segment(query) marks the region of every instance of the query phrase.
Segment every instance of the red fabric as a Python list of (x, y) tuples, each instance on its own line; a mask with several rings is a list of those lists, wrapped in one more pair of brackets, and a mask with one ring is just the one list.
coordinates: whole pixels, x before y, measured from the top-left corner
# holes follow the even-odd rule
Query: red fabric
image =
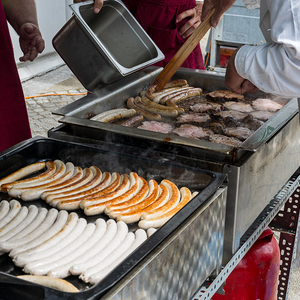
[(31, 137), (31, 133), (28, 118), (23, 92), (17, 69), (14, 58), (13, 50), (2, 2), (0, 0), (0, 77), (0, 151), (2, 151), (9, 147), (13, 146), (15, 144)]
[[(122, 0), (127, 7), (154, 42), (165, 55), (165, 59), (154, 65), (165, 67), (167, 64), (177, 52), (186, 40), (179, 35), (178, 30), (187, 20), (184, 20), (177, 24), (176, 23), (176, 17), (182, 12), (195, 7), (195, 0)], [(196, 69), (204, 69), (204, 63), (199, 43), (197, 46), (182, 65), (181, 67)]]

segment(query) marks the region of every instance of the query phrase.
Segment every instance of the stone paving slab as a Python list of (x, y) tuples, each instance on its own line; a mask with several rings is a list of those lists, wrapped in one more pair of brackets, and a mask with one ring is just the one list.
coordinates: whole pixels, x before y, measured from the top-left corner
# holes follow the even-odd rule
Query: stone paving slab
[(32, 133), (32, 137), (37, 135), (47, 137), (47, 133), (51, 128), (56, 127), (60, 124), (58, 120), (62, 117), (52, 114), (52, 112), (85, 96), (83, 95), (54, 95), (57, 94), (77, 94), (82, 93), (86, 94), (86, 90), (84, 88), (66, 65), (65, 65), (40, 76), (37, 76), (29, 80), (22, 83), (25, 98), (27, 97), (43, 95), (47, 94), (47, 96), (29, 98), (25, 99)]

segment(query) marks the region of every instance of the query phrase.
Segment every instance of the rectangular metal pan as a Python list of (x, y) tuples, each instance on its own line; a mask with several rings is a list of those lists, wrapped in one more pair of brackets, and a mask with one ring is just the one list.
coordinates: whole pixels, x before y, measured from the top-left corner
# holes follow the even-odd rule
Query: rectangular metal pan
[[(161, 273), (165, 265), (174, 265), (173, 257), (157, 255), (165, 248), (180, 257), (176, 265), (182, 276), (188, 276), (189, 280), (182, 286), (175, 285), (174, 290), (175, 295), (187, 295), (187, 287), (191, 284), (194, 293), (205, 279), (214, 271), (218, 272), (221, 267), (223, 245), (226, 195), (226, 190), (222, 189), (222, 195), (218, 192), (219, 197), (214, 196), (225, 179), (225, 175), (172, 163), (168, 160), (157, 160), (156, 152), (143, 153), (140, 148), (130, 155), (130, 151), (123, 145), (124, 154), (110, 149), (104, 149), (47, 138), (36, 137), (28, 140), (0, 153), (0, 178), (26, 165), (38, 161), (52, 159), (60, 159), (65, 162), (70, 161), (79, 166), (84, 167), (95, 165), (103, 170), (121, 172), (135, 171), (145, 178), (153, 178), (159, 180), (163, 178), (169, 178), (179, 186), (184, 185), (194, 190), (199, 190), (199, 194), (193, 199), (177, 214), (158, 230), (127, 259), (123, 262), (110, 274), (95, 286), (91, 287), (79, 281), (77, 277), (70, 276), (66, 279), (79, 288), (80, 292), (75, 294), (62, 292), (23, 281), (14, 276), (22, 273), (20, 268), (15, 267), (8, 255), (0, 255), (0, 281), (1, 299), (99, 299), (121, 280), (124, 288), (133, 276), (138, 280), (144, 277), (132, 275), (141, 272), (141, 265), (150, 265), (155, 269), (152, 274), (158, 283), (163, 277)], [(43, 200), (27, 202), (19, 201), (24, 205), (34, 204), (50, 208)], [(205, 188), (201, 187), (201, 176), (211, 177), (211, 181)], [(192, 247), (186, 254), (184, 248), (179, 251), (176, 245), (183, 242)], [(165, 282), (156, 293), (163, 293), (166, 284), (175, 284), (170, 277), (171, 282)], [(79, 210), (79, 215), (91, 222), (102, 215), (91, 217), (84, 216)], [(204, 261), (206, 266), (194, 265), (195, 260)], [(11, 198), (6, 194), (0, 193), (0, 200)], [(197, 272), (197, 277), (193, 277), (190, 270)], [(136, 224), (130, 225), (130, 230), (136, 229)], [(133, 294), (133, 299), (143, 299), (137, 297)], [(169, 299), (168, 295), (159, 299)], [(195, 237), (199, 236), (199, 240), (195, 242)], [(207, 255), (210, 259), (207, 262)], [(184, 265), (184, 270), (180, 269)]]
[[(206, 157), (206, 159), (214, 161), (223, 161), (235, 163), (247, 154), (256, 152), (259, 147), (270, 139), (298, 112), (298, 107), (296, 99), (290, 101), (251, 136), (246, 140), (238, 148), (222, 144), (213, 143), (205, 140), (200, 140), (182, 137), (175, 134), (166, 134), (133, 128), (126, 127), (114, 124), (97, 122), (88, 119), (95, 115), (108, 110), (125, 106), (125, 101), (130, 97), (135, 96), (148, 87), (162, 70), (162, 68), (153, 67), (149, 67), (129, 77), (112, 84), (53, 112), (55, 114), (64, 116), (59, 122), (72, 125), (76, 136), (76, 129), (89, 131), (91, 129), (95, 131), (94, 138), (99, 140), (117, 143), (120, 139), (124, 144), (141, 143), (147, 148), (160, 149), (168, 146), (178, 153), (188, 156)], [(191, 86), (200, 87), (206, 92), (221, 89), (226, 89), (224, 81), (224, 75), (220, 75), (212, 72), (180, 68), (173, 77), (174, 79), (179, 78), (186, 79)], [(254, 98), (266, 95), (262, 92), (259, 92)], [(255, 96), (247, 95), (251, 97)]]
[(52, 42), (55, 49), (87, 90), (94, 91), (100, 87), (111, 83), (150, 65), (164, 59), (164, 55), (127, 9), (125, 5), (120, 1), (116, 0), (104, 0), (103, 6), (100, 12), (96, 15), (93, 11), (93, 1), (74, 4), (70, 6), (74, 14), (55, 36)]

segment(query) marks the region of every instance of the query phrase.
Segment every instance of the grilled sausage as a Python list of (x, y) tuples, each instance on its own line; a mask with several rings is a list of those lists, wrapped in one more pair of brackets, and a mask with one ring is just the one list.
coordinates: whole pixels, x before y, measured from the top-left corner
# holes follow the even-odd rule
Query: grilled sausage
[(38, 175), (31, 178), (20, 180), (14, 182), (3, 184), (1, 186), (1, 190), (2, 192), (6, 192), (8, 191), (14, 186), (17, 188), (26, 187), (35, 185), (40, 182), (47, 179), (49, 176), (53, 175), (56, 170), (56, 166), (54, 162), (52, 161), (48, 161), (46, 164), (47, 170), (42, 173)]
[[(189, 84), (188, 83), (186, 80), (182, 79), (175, 79), (177, 80), (172, 80), (167, 83), (164, 88), (165, 89), (176, 87), (181, 87)], [(147, 90), (147, 94), (148, 98), (152, 100), (154, 98), (154, 94), (156, 90), (157, 84), (152, 84)]]
[(55, 202), (58, 201), (57, 208), (61, 210), (62, 209), (70, 210), (80, 208), (80, 203), (84, 200), (95, 196), (102, 191), (104, 191), (108, 188), (112, 186), (111, 184), (112, 180), (112, 175), (108, 172), (104, 172), (98, 185), (90, 189), (76, 194), (72, 194), (68, 196), (53, 198), (55, 199), (51, 200)]
[(177, 205), (180, 200), (180, 193), (176, 185), (170, 181), (168, 180), (163, 180), (161, 184), (166, 186), (168, 188), (171, 195), (170, 199), (163, 205), (153, 210), (148, 212), (144, 212), (141, 217), (141, 219), (145, 219), (157, 217), (163, 214), (169, 210), (172, 209)]
[(21, 279), (45, 286), (51, 288), (64, 292), (72, 293), (79, 292), (79, 290), (73, 285), (67, 281), (62, 279), (47, 277), (49, 276), (44, 276), (24, 275), (18, 275), (17, 277)]
[(153, 218), (149, 218), (142, 220), (138, 223), (139, 228), (147, 229), (153, 227), (155, 228), (163, 226), (166, 222), (170, 219), (184, 206), (191, 200), (191, 193), (189, 189), (185, 187), (184, 187), (180, 189), (181, 196), (181, 200), (180, 203), (170, 210), (163, 214), (157, 217), (153, 215)]
[(60, 177), (46, 184), (37, 186), (35, 187), (25, 188), (22, 194), (21, 195), (21, 199), (24, 201), (34, 200), (40, 198), (43, 192), (58, 188), (58, 187), (62, 187), (68, 184), (68, 180), (73, 176), (75, 168), (72, 162), (67, 162), (65, 166), (66, 166), (66, 169), (64, 174)]
[(59, 178), (65, 173), (66, 169), (66, 165), (60, 160), (55, 160), (54, 162), (56, 167), (54, 173), (46, 178), (35, 183), (29, 184), (30, 185), (18, 184), (13, 186), (8, 192), (8, 194), (12, 197), (20, 197), (22, 193), (26, 191), (27, 190), (34, 189), (39, 187), (41, 188), (52, 184), (52, 182)]
[[(5, 184), (14, 182), (22, 178), (30, 175), (34, 173), (42, 170), (45, 168), (46, 164), (45, 162), (37, 162), (24, 167), (16, 171), (5, 177), (0, 180), (0, 188), (2, 184)], [(2, 187), (1, 190), (2, 192)]]
[(147, 182), (144, 178), (140, 177), (139, 177), (142, 182), (141, 186), (137, 194), (133, 197), (126, 201), (123, 201), (119, 203), (106, 205), (105, 211), (104, 209), (105, 214), (109, 215), (111, 211), (127, 208), (131, 206), (141, 202), (147, 195), (149, 191), (149, 186)]
[[(132, 97), (130, 97), (127, 101), (126, 103), (127, 107), (131, 108), (136, 110), (137, 114), (141, 115), (147, 119), (150, 120), (161, 121), (162, 119), (160, 115), (159, 114), (155, 114), (145, 110), (137, 106), (135, 102), (136, 100)], [(139, 96), (138, 98), (140, 98)]]
[(145, 117), (141, 115), (137, 115), (135, 116), (134, 116), (120, 124), (121, 126), (132, 127), (140, 123), (144, 118)]
[(138, 97), (135, 98), (135, 104), (139, 107), (147, 111), (161, 115), (161, 116), (174, 117), (178, 116), (178, 112), (177, 110), (170, 107), (158, 104), (154, 102), (147, 98), (148, 97), (143, 96), (142, 98)]
[[(68, 181), (68, 185), (72, 185), (70, 184), (75, 183), (82, 179), (83, 175), (83, 171), (81, 167), (75, 167), (74, 172), (72, 177), (67, 180)], [(52, 191), (46, 191), (42, 193), (40, 197), (48, 203), (50, 203), (52, 199), (52, 196), (48, 201), (48, 198), (46, 197), (50, 196)]]
[(110, 212), (109, 216), (112, 218), (117, 218), (117, 221), (123, 220), (126, 223), (131, 223), (136, 222), (139, 220), (142, 213), (141, 210), (148, 206), (155, 201), (159, 194), (159, 188), (157, 182), (154, 180), (150, 180), (149, 183), (149, 195), (142, 201), (134, 205), (127, 207), (119, 209), (114, 209), (114, 210)]
[[(94, 174), (93, 173), (89, 168), (85, 168), (83, 171), (83, 177), (77, 181), (67, 186), (60, 189), (57, 189), (53, 191), (49, 192), (49, 193), (46, 197), (46, 202), (48, 202), (51, 206), (56, 207), (56, 205), (60, 202), (53, 199), (56, 197), (64, 196), (66, 192), (68, 193), (71, 191), (73, 191), (80, 187), (84, 186), (85, 184), (90, 182), (93, 178)], [(43, 192), (42, 196), (44, 194)], [(49, 202), (50, 200), (50, 204)]]
[(87, 215), (93, 215), (103, 213), (103, 212), (106, 207), (106, 205), (114, 204), (128, 200), (135, 196), (138, 192), (140, 188), (140, 180), (137, 174), (131, 171), (130, 176), (131, 187), (127, 190), (127, 184), (124, 189), (119, 192), (115, 193), (114, 192), (103, 196), (98, 198), (94, 203), (96, 203), (97, 204), (92, 204), (84, 208), (84, 213)]
[(174, 107), (178, 107), (177, 106), (176, 102), (177, 103), (183, 100), (197, 96), (200, 96), (202, 92), (202, 89), (200, 88), (192, 88), (194, 89), (187, 90), (180, 93), (179, 93), (173, 97), (167, 100), (166, 100), (165, 104), (168, 106)]
[(105, 122), (116, 121), (114, 120), (125, 118), (134, 116), (136, 114), (136, 110), (134, 109), (120, 108), (122, 109), (113, 109), (102, 113), (95, 116), (91, 118), (91, 120), (95, 120), (101, 122)]
[[(84, 200), (80, 203), (80, 208), (84, 209), (93, 205), (106, 202), (118, 197), (119, 196), (127, 192), (133, 179), (129, 180), (129, 178), (127, 174), (122, 174), (121, 179), (121, 184), (115, 189), (110, 192), (94, 197), (90, 197)], [(129, 175), (132, 176), (134, 175)]]

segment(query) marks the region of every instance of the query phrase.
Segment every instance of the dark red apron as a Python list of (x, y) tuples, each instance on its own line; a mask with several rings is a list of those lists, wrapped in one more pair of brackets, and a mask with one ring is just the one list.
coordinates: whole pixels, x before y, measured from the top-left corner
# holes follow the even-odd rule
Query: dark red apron
[[(122, 0), (129, 10), (155, 43), (165, 55), (165, 59), (154, 65), (165, 67), (166, 65), (172, 58), (184, 43), (186, 40), (179, 35), (178, 30), (187, 20), (184, 20), (177, 24), (176, 21), (176, 17), (182, 12), (195, 7), (195, 0)], [(204, 63), (199, 43), (197, 46), (182, 65), (182, 67), (197, 69), (204, 69)]]
[(1, 151), (23, 140), (30, 138), (31, 134), (25, 102), (22, 88), (17, 69), (14, 58), (13, 49), (8, 29), (8, 27), (4, 11), (1, 0), (0, 3), (0, 151)]

